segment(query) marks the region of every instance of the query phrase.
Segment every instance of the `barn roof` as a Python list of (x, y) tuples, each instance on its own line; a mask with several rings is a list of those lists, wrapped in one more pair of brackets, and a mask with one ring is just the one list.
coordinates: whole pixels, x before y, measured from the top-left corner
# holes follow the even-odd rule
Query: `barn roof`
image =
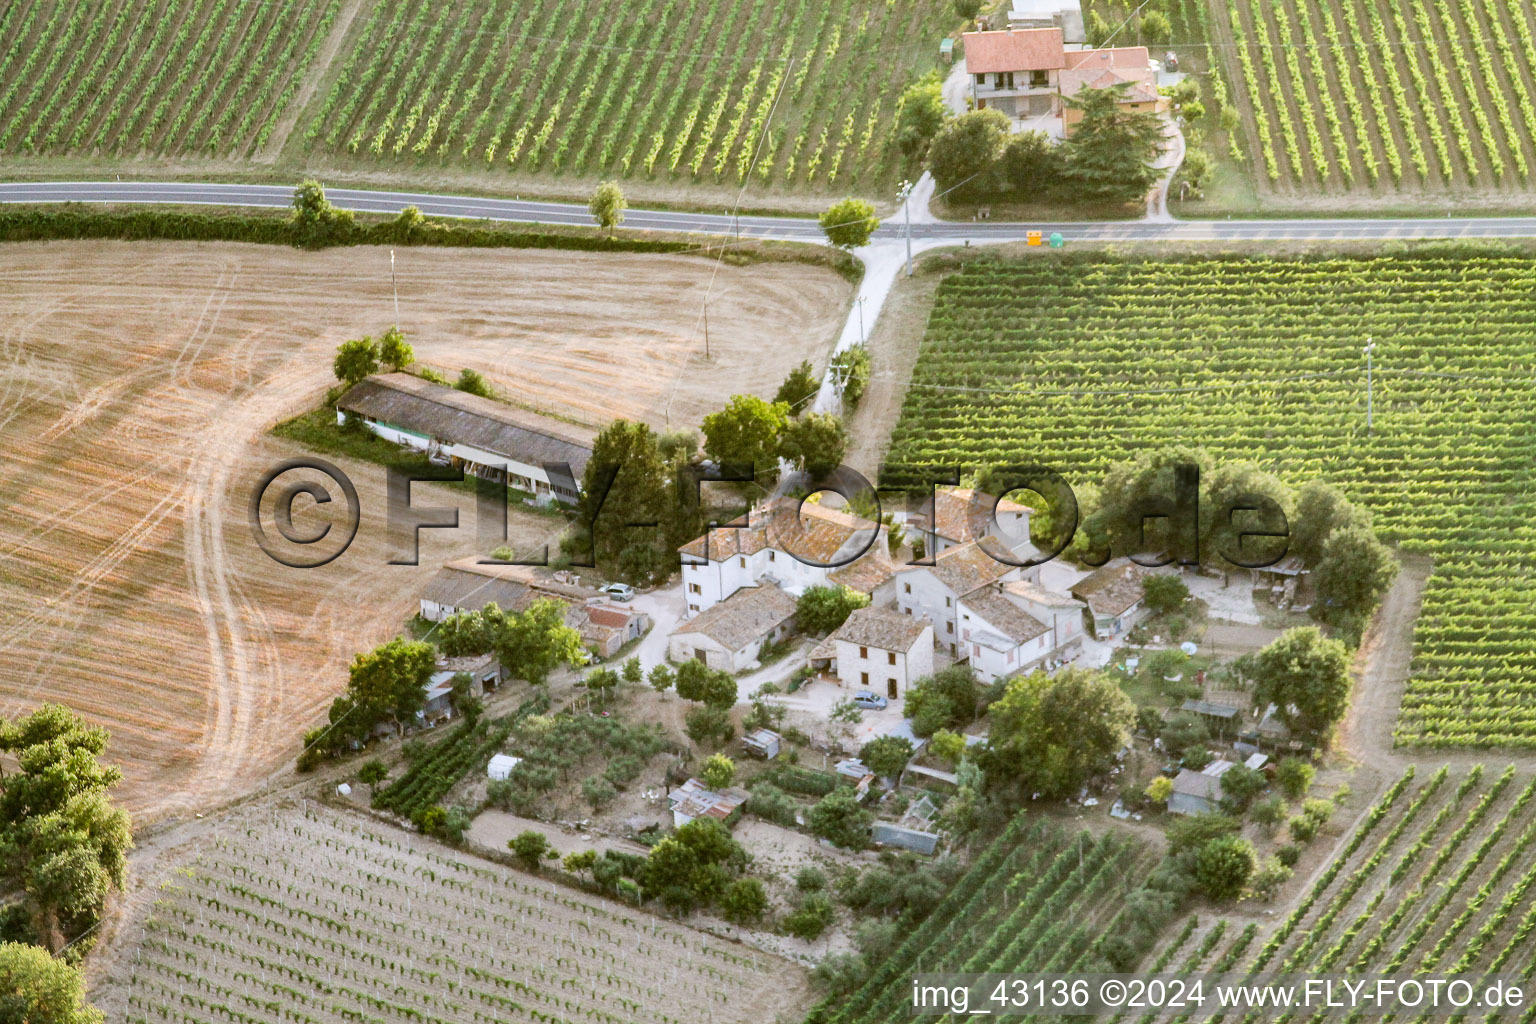
[(424, 600), (447, 607), (477, 611), (494, 601), (503, 611), (515, 611), (524, 603), (530, 588), (523, 583), (486, 576), (454, 568), (444, 567), (429, 580), (422, 594)]
[(427, 381), (403, 372), (370, 376), (349, 389), (337, 402), (338, 409), (444, 441), (466, 445), (526, 464), (567, 463), (578, 482), (592, 454), (591, 433), (529, 411)]
[(680, 547), (679, 551), (690, 559), (686, 564), (700, 564), (706, 556), (712, 561), (721, 561), (737, 555), (751, 555), (769, 546), (809, 563), (827, 566), (862, 553), (866, 556), (876, 553), (884, 528), (878, 524), (849, 513), (791, 497), (779, 497), (753, 510), (748, 517), (740, 517), (727, 526), (718, 527)]
[(775, 586), (759, 586), (739, 589), (729, 597), (705, 610), (691, 619), (682, 621), (672, 631), (672, 636), (696, 633), (709, 637), (731, 651), (739, 651), (794, 615), (796, 610), (796, 601)]
[(1111, 617), (1120, 615), (1141, 601), (1144, 596), (1141, 568), (1130, 562), (1119, 566), (1107, 566), (1100, 568), (1071, 587), (1071, 594), (1087, 603), (1095, 616)]

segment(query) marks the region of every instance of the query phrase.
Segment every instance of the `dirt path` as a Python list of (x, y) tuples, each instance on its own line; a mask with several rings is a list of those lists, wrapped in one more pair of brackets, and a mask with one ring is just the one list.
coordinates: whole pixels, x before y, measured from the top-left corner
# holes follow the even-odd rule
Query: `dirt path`
[(275, 162), (289, 142), (295, 127), (308, 109), (321, 84), (331, 79), (331, 66), (344, 41), (348, 39), (353, 24), (358, 14), (367, 4), (366, 0), (344, 0), (337, 14), (328, 36), (316, 53), (299, 88), (283, 113), (276, 123), (265, 148), (251, 158), (253, 163), (270, 164)]
[(1400, 572), (1381, 605), (1358, 650), (1355, 661), (1357, 680), (1351, 705), (1337, 732), (1337, 749), (1365, 764), (1405, 763), (1423, 758), (1405, 757), (1393, 749), (1393, 731), (1411, 668), (1413, 628), (1421, 608), (1423, 589), (1431, 568), (1428, 558), (1405, 555)]

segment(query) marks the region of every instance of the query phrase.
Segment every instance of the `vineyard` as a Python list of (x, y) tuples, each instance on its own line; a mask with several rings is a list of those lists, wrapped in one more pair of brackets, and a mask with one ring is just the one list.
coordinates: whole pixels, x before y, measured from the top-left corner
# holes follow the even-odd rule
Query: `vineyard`
[[(823, 1024), (884, 1024), (909, 1012), (914, 972), (1054, 972), (1091, 971), (1105, 967), (1092, 946), (1101, 935), (1113, 934), (1123, 900), (1157, 862), (1157, 854), (1126, 834), (1071, 833), (1025, 816), (1020, 816), (981, 854), (936, 910), (883, 961), (861, 988), (818, 1012)], [(959, 1024), (958, 1019), (944, 1017), (945, 1024)]]
[(119, 0), (87, 5), (18, 0), (0, 18), (0, 155), (160, 156), (236, 159), (281, 153), (304, 165), (476, 170), (499, 176), (549, 174), (711, 184), (732, 193), (744, 185), (824, 191), (891, 187), (898, 169), (887, 147), (903, 86), (933, 65), (938, 41), (952, 26), (949, 5), (938, 0), (896, 0), (873, 6), (842, 0), (707, 0), (656, 0), (640, 6), (608, 0), (486, 0), (469, 4), (377, 0), (342, 18), (342, 0)]
[(419, 837), (367, 825), (333, 812), (312, 809), (254, 822), (219, 841), (161, 889), (132, 963), (110, 982), (101, 1001), (110, 1019), (131, 1023), (400, 1021), (498, 1024), (681, 1024), (771, 1021), (794, 1016), (806, 987), (798, 968), (623, 906), (445, 850)]
[(0, 154), (87, 154), (116, 157), (145, 153), (229, 157), (249, 156), (268, 145), (334, 22), (342, 0), (110, 0), (76, 5), (55, 0), (15, 0), (0, 13)]
[(1528, 2), (1484, 0), (1296, 0), (1295, 4), (1253, 0), (1212, 0), (1232, 30), (1234, 58), (1227, 69), (1250, 114), (1256, 167), (1271, 186), (1319, 191), (1389, 189), (1440, 190), (1449, 186), (1509, 189), (1528, 189), (1536, 151), (1536, 11)]
[[(1221, 921), (1203, 934), (1188, 926), (1158, 955), (1160, 969), (1188, 972), (1215, 971), (1388, 974), (1485, 972), (1519, 974), (1529, 979), (1536, 970), (1536, 905), (1530, 902), (1536, 878), (1536, 778), (1520, 778), (1513, 767), (1496, 773), (1477, 768), (1454, 774), (1442, 768), (1424, 778), (1410, 768), (1379, 800), (1286, 917), (1262, 937), (1254, 924), (1239, 929)], [(1535, 1010), (1503, 1019), (1531, 1021)]]
[[(1203, 446), (1215, 459), (1260, 461), (1292, 484), (1323, 477), (1372, 509), (1383, 539), (1435, 558), (1415, 633), (1415, 661), (1396, 733), (1399, 744), (1536, 747), (1536, 528), (1533, 524), (1536, 462), (1536, 260), (1487, 249), (1424, 249), (1412, 254), (1373, 258), (1129, 260), (1083, 259), (979, 262), (942, 282), (881, 479), (893, 485), (914, 483), (923, 466), (1042, 462), (1060, 468), (1075, 485), (1095, 480), (1107, 466), (1152, 448), (1177, 444)], [(1374, 432), (1366, 431), (1365, 336), (1375, 337)]]

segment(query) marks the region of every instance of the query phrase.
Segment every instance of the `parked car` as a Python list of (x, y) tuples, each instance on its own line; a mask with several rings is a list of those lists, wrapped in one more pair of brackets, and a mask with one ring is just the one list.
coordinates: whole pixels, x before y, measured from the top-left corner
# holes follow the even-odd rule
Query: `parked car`
[(865, 710), (884, 710), (888, 705), (888, 698), (867, 690), (863, 690), (856, 693), (852, 699), (855, 705)]
[(632, 586), (621, 583), (612, 583), (602, 588), (601, 592), (620, 602), (627, 602), (633, 599), (635, 592)]

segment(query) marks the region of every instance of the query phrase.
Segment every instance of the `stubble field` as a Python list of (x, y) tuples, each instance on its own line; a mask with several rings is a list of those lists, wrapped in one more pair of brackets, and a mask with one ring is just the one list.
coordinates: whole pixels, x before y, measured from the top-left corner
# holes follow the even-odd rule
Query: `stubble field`
[[(417, 488), (416, 505), (460, 504), (464, 528), (424, 532), (419, 567), (388, 566), (382, 469), (337, 459), (357, 485), (363, 510), (357, 539), (343, 557), (320, 569), (295, 571), (270, 560), (253, 542), (245, 516), (248, 499), (262, 471), (302, 451), (269, 435), (270, 426), (317, 404), (331, 380), (330, 358), (340, 340), (385, 328), (391, 318), (388, 252), (361, 249), (319, 253), (234, 245), (52, 243), (7, 246), (0, 278), (0, 431), (10, 452), (0, 472), (0, 712), (12, 715), (48, 699), (63, 701), (113, 732), (110, 754), (126, 771), (123, 801), (139, 815), (205, 806), (247, 790), (297, 752), (297, 739), (341, 687), (351, 655), (394, 634), (414, 610), (419, 587), (441, 561), (475, 550), (472, 498)], [(450, 371), (471, 365), (527, 403), (596, 426), (617, 415), (690, 426), (734, 390), (769, 390), (802, 357), (822, 361), (848, 293), (847, 284), (828, 271), (796, 265), (733, 268), (690, 257), (412, 250), (399, 253), (401, 321), (423, 361)], [(510, 528), (513, 545), (540, 544), (561, 521), (514, 509)], [(701, 297), (711, 286), (709, 363), (693, 333)]]

